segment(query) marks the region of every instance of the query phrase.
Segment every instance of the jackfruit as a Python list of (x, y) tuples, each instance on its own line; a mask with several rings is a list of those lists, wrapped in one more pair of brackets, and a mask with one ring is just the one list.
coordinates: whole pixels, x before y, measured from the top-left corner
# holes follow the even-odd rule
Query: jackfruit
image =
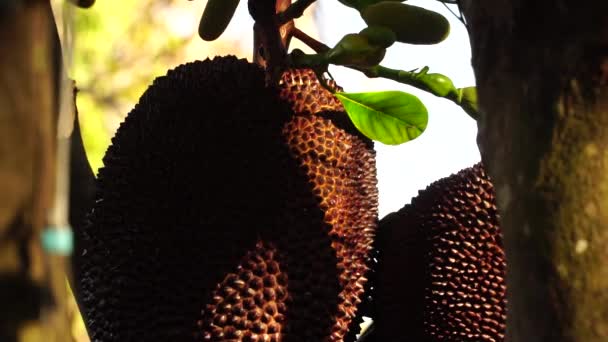
[[(324, 214), (324, 222), (329, 225), (332, 249), (337, 253), (340, 288), (338, 316), (333, 318), (332, 334), (327, 341), (342, 341), (348, 332), (358, 327), (358, 323), (355, 319), (365, 291), (377, 221), (378, 198), (375, 161), (375, 153), (372, 142), (358, 131), (348, 117), (340, 101), (321, 85), (312, 70), (288, 70), (281, 79), (281, 98), (287, 100), (296, 114), (284, 128), (283, 134), (293, 154), (307, 174), (309, 181), (314, 184), (313, 191), (320, 202), (320, 206)], [(331, 80), (328, 85), (336, 90), (342, 90)], [(322, 339), (304, 339), (309, 341)]]
[(231, 56), (184, 64), (156, 79), (121, 125), (104, 158), (105, 166), (99, 171), (97, 200), (89, 218), (78, 257), (81, 265), (80, 290), (86, 323), (93, 341), (180, 341), (184, 340), (223, 341), (342, 341), (352, 321), (361, 296), (377, 217), (377, 195), (373, 143), (355, 132), (338, 101), (318, 83), (312, 71), (286, 71), (278, 88), (266, 87), (263, 69)]
[(476, 165), (433, 183), (402, 209), (383, 218), (380, 224), (377, 245), (381, 256), (374, 281), (375, 322), (374, 341), (504, 341), (506, 313), (505, 278), (506, 264), (493, 187), (481, 164)]

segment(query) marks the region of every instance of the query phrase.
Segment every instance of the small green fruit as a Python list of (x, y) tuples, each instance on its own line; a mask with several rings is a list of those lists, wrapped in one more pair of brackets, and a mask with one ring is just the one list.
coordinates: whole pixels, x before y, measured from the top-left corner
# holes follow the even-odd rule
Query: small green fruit
[(419, 79), (420, 82), (431, 91), (434, 95), (444, 97), (453, 92), (456, 92), (453, 82), (446, 76), (442, 74), (436, 73), (422, 75)]
[(367, 67), (376, 65), (380, 63), (384, 57), (386, 50), (382, 47), (371, 44), (369, 40), (364, 36), (360, 34), (347, 34), (337, 43), (335, 47), (328, 51), (326, 55), (326, 60), (330, 63), (338, 65), (351, 66)]
[(199, 25), (199, 35), (203, 40), (212, 41), (218, 38), (225, 30), (232, 18), (236, 10), (239, 0), (208, 0)]
[(394, 2), (383, 1), (365, 8), (360, 14), (368, 26), (385, 26), (394, 32), (399, 42), (411, 44), (435, 44), (441, 42), (449, 35), (450, 29), (450, 25), (447, 19), (440, 14), (420, 7)]
[(369, 42), (373, 44), (383, 48), (387, 48), (391, 46), (396, 40), (396, 36), (394, 32), (390, 29), (383, 26), (371, 26), (362, 30), (359, 34), (363, 36), (369, 40)]

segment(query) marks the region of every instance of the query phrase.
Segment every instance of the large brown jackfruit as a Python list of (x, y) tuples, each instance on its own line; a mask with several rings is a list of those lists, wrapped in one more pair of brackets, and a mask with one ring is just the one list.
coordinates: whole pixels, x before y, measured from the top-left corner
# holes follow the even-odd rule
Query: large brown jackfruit
[(477, 164), (458, 173), (434, 182), (402, 209), (385, 217), (380, 224), (377, 245), (380, 251), (380, 260), (375, 277), (374, 297), (376, 306), (375, 319), (374, 341), (398, 342), (405, 341), (488, 341), (498, 342), (504, 340), (506, 313), (505, 278), (506, 264), (493, 187), (481, 164)]
[[(83, 235), (83, 246), (78, 256), (81, 271), (80, 290), (87, 326), (94, 341), (341, 341), (352, 323), (362, 292), (377, 215), (377, 197), (374, 154), (371, 142), (358, 134), (330, 93), (319, 85), (312, 72), (287, 71), (280, 89), (265, 87), (261, 68), (230, 56), (183, 65), (156, 79), (121, 125), (104, 159), (105, 167), (99, 172), (97, 201)], [(298, 110), (291, 99), (312, 111)]]

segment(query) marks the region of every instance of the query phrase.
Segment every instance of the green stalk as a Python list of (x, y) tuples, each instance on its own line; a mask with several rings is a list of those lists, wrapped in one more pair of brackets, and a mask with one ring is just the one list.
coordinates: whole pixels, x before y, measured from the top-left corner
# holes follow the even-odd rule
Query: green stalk
[[(389, 68), (379, 65), (371, 67), (348, 66), (349, 68), (360, 71), (370, 78), (385, 78), (423, 90), (436, 96), (450, 100), (462, 108), (468, 115), (477, 120), (478, 116), (477, 99), (476, 91), (475, 87), (456, 88), (450, 78), (444, 75), (437, 73), (428, 73), (429, 68), (426, 66), (419, 70), (407, 71)], [(299, 50), (294, 50), (290, 55), (290, 66), (310, 68), (318, 72), (327, 70), (328, 63), (326, 53), (310, 54), (306, 54)]]
[[(436, 96), (448, 99), (463, 108), (463, 110), (475, 120), (478, 115), (476, 100), (476, 96), (472, 90), (473, 87), (461, 88), (455, 88), (452, 82), (448, 77), (441, 74), (428, 74), (429, 68), (426, 66), (419, 71), (407, 71), (388, 68), (380, 65), (368, 68), (356, 68), (370, 78), (377, 78), (379, 77), (393, 80), (400, 83), (412, 86), (430, 93)], [(440, 84), (437, 80), (441, 80)]]

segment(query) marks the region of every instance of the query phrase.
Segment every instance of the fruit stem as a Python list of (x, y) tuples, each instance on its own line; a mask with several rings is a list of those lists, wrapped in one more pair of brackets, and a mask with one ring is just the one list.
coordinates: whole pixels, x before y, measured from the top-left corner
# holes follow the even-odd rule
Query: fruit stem
[(266, 69), (266, 80), (268, 84), (273, 84), (277, 83), (287, 63), (287, 53), (289, 49), (289, 45), (292, 37), (296, 37), (318, 52), (329, 48), (295, 27), (294, 19), (302, 16), (304, 12), (315, 0), (299, 0), (292, 4), (292, 0), (249, 0), (248, 5), (250, 14), (255, 21), (254, 28), (254, 42), (253, 61)]
[(318, 54), (306, 54), (298, 49), (294, 49), (294, 51), (290, 54), (288, 59), (290, 67), (301, 68), (309, 68), (314, 70), (319, 69), (326, 69), (328, 64), (325, 54), (322, 53)]
[(324, 53), (331, 49), (326, 45), (312, 37), (307, 34), (299, 29), (295, 27), (292, 30), (292, 36), (297, 39), (301, 41), (309, 47), (313, 49), (317, 53)]
[[(431, 80), (422, 76), (427, 75), (429, 68), (426, 66), (419, 71), (407, 71), (388, 68), (380, 65), (366, 68), (362, 67), (349, 67), (363, 73), (370, 78), (377, 78), (379, 77), (393, 80), (400, 83), (412, 86), (430, 93), (436, 96), (448, 99), (458, 105), (470, 116), (474, 119), (476, 119), (478, 115), (477, 109), (471, 106), (467, 101), (463, 101), (463, 88), (454, 88), (445, 94), (439, 93), (433, 85), (429, 83)], [(447, 76), (441, 75), (442, 77), (451, 82), (451, 81)]]
[(268, 83), (277, 83), (284, 67), (287, 54), (287, 47), (290, 37), (287, 30), (281, 30), (277, 18), (277, 7), (281, 7), (289, 4), (290, 0), (249, 0), (248, 5), (250, 14), (255, 21), (254, 28), (254, 44), (253, 61), (266, 69), (266, 79)]
[[(304, 12), (310, 5), (317, 0), (299, 0), (292, 4), (286, 9), (278, 14), (278, 21), (281, 26), (286, 23), (302, 16)], [(276, 1), (282, 1), (278, 0)]]

